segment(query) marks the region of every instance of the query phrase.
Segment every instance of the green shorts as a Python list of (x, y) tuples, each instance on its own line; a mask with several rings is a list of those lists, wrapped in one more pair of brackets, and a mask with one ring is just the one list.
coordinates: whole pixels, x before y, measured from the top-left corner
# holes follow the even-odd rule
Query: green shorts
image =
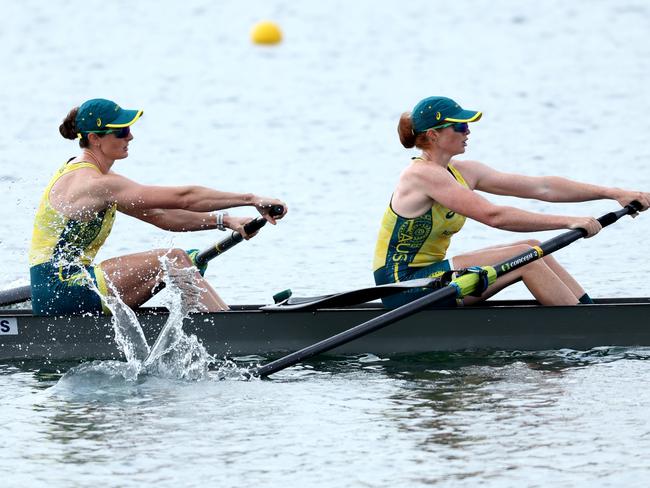
[(32, 302), (33, 315), (64, 315), (90, 313), (97, 314), (105, 313), (110, 314), (99, 295), (88, 281), (90, 280), (103, 296), (107, 296), (107, 288), (104, 274), (99, 266), (90, 266), (72, 265), (64, 266), (56, 265), (51, 262), (47, 262), (30, 267)]
[[(423, 278), (435, 278), (441, 276), (446, 272), (452, 269), (451, 264), (449, 260), (445, 260), (422, 267), (417, 267), (399, 266), (396, 277), (396, 270), (383, 267), (374, 272), (375, 284), (380, 285), (394, 283)], [(392, 309), (406, 304), (424, 296), (435, 290), (427, 288), (413, 288), (381, 299), (385, 307)], [(454, 298), (437, 303), (433, 307), (457, 307), (458, 301)]]

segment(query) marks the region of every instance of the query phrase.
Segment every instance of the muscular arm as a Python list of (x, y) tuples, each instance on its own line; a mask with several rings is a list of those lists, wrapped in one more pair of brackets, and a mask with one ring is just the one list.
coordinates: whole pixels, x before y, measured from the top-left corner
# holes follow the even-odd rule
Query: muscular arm
[[(83, 220), (89, 219), (110, 205), (117, 204), (119, 211), (167, 230), (180, 231), (202, 230), (216, 228), (216, 217), (208, 215), (211, 211), (240, 206), (253, 206), (265, 219), (273, 224), (287, 213), (287, 205), (278, 199), (266, 198), (249, 193), (237, 193), (225, 192), (199, 186), (160, 186), (142, 185), (115, 173), (100, 175), (95, 170), (83, 168), (62, 177), (54, 186), (49, 195), (51, 205), (68, 217)], [(226, 216), (223, 222), (225, 226), (245, 235), (244, 225), (252, 219), (248, 217)], [(282, 216), (270, 215), (270, 208), (275, 205), (281, 205), (284, 209)]]
[(153, 209), (170, 209), (185, 210), (193, 212), (206, 212), (240, 206), (260, 204), (256, 200), (255, 195), (248, 193), (244, 194), (220, 191), (200, 186), (162, 186), (142, 185), (120, 175), (111, 173), (98, 179), (99, 181), (97, 191), (104, 199), (106, 204), (116, 203), (121, 211)]
[(184, 232), (214, 229), (216, 228), (216, 218), (208, 212), (195, 212), (186, 210), (172, 209), (128, 209), (123, 212), (133, 217), (151, 224), (164, 230), (179, 232)]
[(458, 213), (490, 226), (500, 229), (521, 232), (549, 230), (566, 228), (587, 227), (592, 224), (594, 219), (586, 217), (575, 217), (535, 213), (508, 206), (496, 205), (473, 191), (459, 184), (448, 171), (438, 168), (431, 169), (422, 167), (416, 173), (409, 176), (413, 185), (419, 186), (419, 190), (425, 193), (431, 199)]
[(472, 185), (475, 189), (494, 194), (536, 199), (549, 202), (580, 202), (599, 199), (611, 199), (618, 200), (624, 197), (625, 191), (618, 188), (613, 188), (584, 183), (557, 176), (544, 176), (538, 177), (500, 172), (477, 161), (457, 161), (456, 165), (464, 176), (467, 175), (472, 181)]

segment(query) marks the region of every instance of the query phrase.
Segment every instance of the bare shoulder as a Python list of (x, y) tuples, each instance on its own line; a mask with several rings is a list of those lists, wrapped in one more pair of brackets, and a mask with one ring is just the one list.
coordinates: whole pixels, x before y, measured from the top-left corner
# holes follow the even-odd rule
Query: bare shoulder
[(49, 199), (50, 203), (55, 209), (72, 218), (78, 218), (84, 220), (91, 217), (94, 212), (100, 211), (107, 206), (102, 189), (103, 187), (102, 182), (105, 176), (95, 169), (88, 167), (83, 167), (62, 176), (59, 179), (52, 187), (49, 194)]
[(476, 188), (478, 182), (485, 173), (490, 171), (490, 168), (481, 162), (474, 160), (454, 160), (451, 161), (451, 165), (458, 170), (471, 188)]
[(473, 173), (479, 171), (486, 166), (482, 163), (478, 161), (474, 160), (462, 160), (452, 159), (450, 164), (461, 172)]
[(93, 185), (102, 175), (98, 170), (90, 167), (81, 167), (65, 174), (59, 177), (52, 187), (51, 194), (67, 194), (72, 195), (79, 194), (83, 189)]
[(419, 163), (415, 162), (403, 171), (402, 176), (404, 178), (410, 178), (420, 180), (434, 181), (440, 178), (446, 178), (448, 175), (445, 169), (433, 164)]

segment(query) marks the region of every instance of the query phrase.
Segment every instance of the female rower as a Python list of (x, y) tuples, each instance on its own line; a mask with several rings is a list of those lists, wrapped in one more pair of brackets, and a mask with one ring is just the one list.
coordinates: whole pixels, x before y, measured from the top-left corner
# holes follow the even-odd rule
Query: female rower
[[(283, 201), (247, 193), (232, 193), (199, 186), (155, 186), (139, 184), (112, 171), (114, 161), (128, 158), (128, 147), (133, 138), (130, 128), (142, 115), (142, 110), (125, 110), (110, 100), (92, 99), (71, 110), (58, 129), (66, 139), (79, 139), (82, 154), (67, 161), (55, 174), (46, 187), (36, 214), (29, 256), (33, 309), (35, 314), (45, 315), (108, 311), (103, 300), (93, 289), (98, 290), (102, 297), (117, 294), (129, 307), (139, 307), (159, 289), (163, 278), (162, 259), (166, 256), (172, 270), (193, 266), (195, 253), (189, 253), (180, 249), (159, 249), (108, 259), (96, 265), (91, 262), (110, 233), (116, 210), (169, 231), (192, 231), (229, 228), (248, 238), (243, 227), (252, 218), (231, 216), (218, 210), (242, 206), (253, 206), (267, 220), (273, 224), (287, 212)], [(224, 310), (228, 307), (196, 269), (196, 284), (199, 289), (200, 302), (207, 311)], [(283, 205), (285, 212), (276, 218), (268, 214), (272, 205)]]
[[(420, 101), (411, 112), (402, 114), (398, 126), (400, 140), (405, 148), (416, 147), (422, 151), (401, 174), (389, 205), (384, 214), (376, 246), (373, 267), (375, 280), (378, 285), (428, 277), (440, 277), (447, 271), (475, 266), (493, 265), (538, 245), (540, 241), (528, 240), (487, 248), (446, 259), (446, 253), (452, 235), (460, 230), (467, 217), (496, 228), (520, 232), (583, 228), (590, 238), (602, 228), (596, 218), (544, 214), (531, 212), (508, 206), (495, 205), (474, 191), (554, 202), (578, 202), (599, 199), (612, 199), (624, 206), (637, 199), (645, 211), (650, 204), (650, 193), (585, 184), (554, 176), (534, 177), (499, 172), (477, 161), (457, 160), (451, 157), (464, 153), (470, 131), (468, 124), (480, 120), (482, 113), (463, 109), (450, 98), (435, 96)], [(521, 279), (539, 303), (550, 305), (570, 305), (593, 302), (578, 282), (550, 255), (502, 276), (478, 297), (467, 297), (456, 304), (471, 304), (489, 297), (511, 284)], [(424, 295), (431, 290), (418, 288), (384, 299), (386, 307), (394, 308)], [(445, 303), (450, 307), (457, 303)]]

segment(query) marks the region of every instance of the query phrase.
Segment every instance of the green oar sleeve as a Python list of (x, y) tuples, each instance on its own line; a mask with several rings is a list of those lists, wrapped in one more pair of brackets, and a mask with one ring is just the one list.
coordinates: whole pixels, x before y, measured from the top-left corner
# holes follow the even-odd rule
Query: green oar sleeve
[[(483, 267), (468, 268), (466, 273), (453, 279), (450, 284), (457, 289), (457, 298), (463, 298), (474, 293), (478, 289), (482, 288), (485, 289), (496, 281), (497, 275), (495, 268), (491, 266), (481, 266)], [(482, 270), (487, 272), (487, 283), (481, 283), (483, 279), (477, 270)]]

